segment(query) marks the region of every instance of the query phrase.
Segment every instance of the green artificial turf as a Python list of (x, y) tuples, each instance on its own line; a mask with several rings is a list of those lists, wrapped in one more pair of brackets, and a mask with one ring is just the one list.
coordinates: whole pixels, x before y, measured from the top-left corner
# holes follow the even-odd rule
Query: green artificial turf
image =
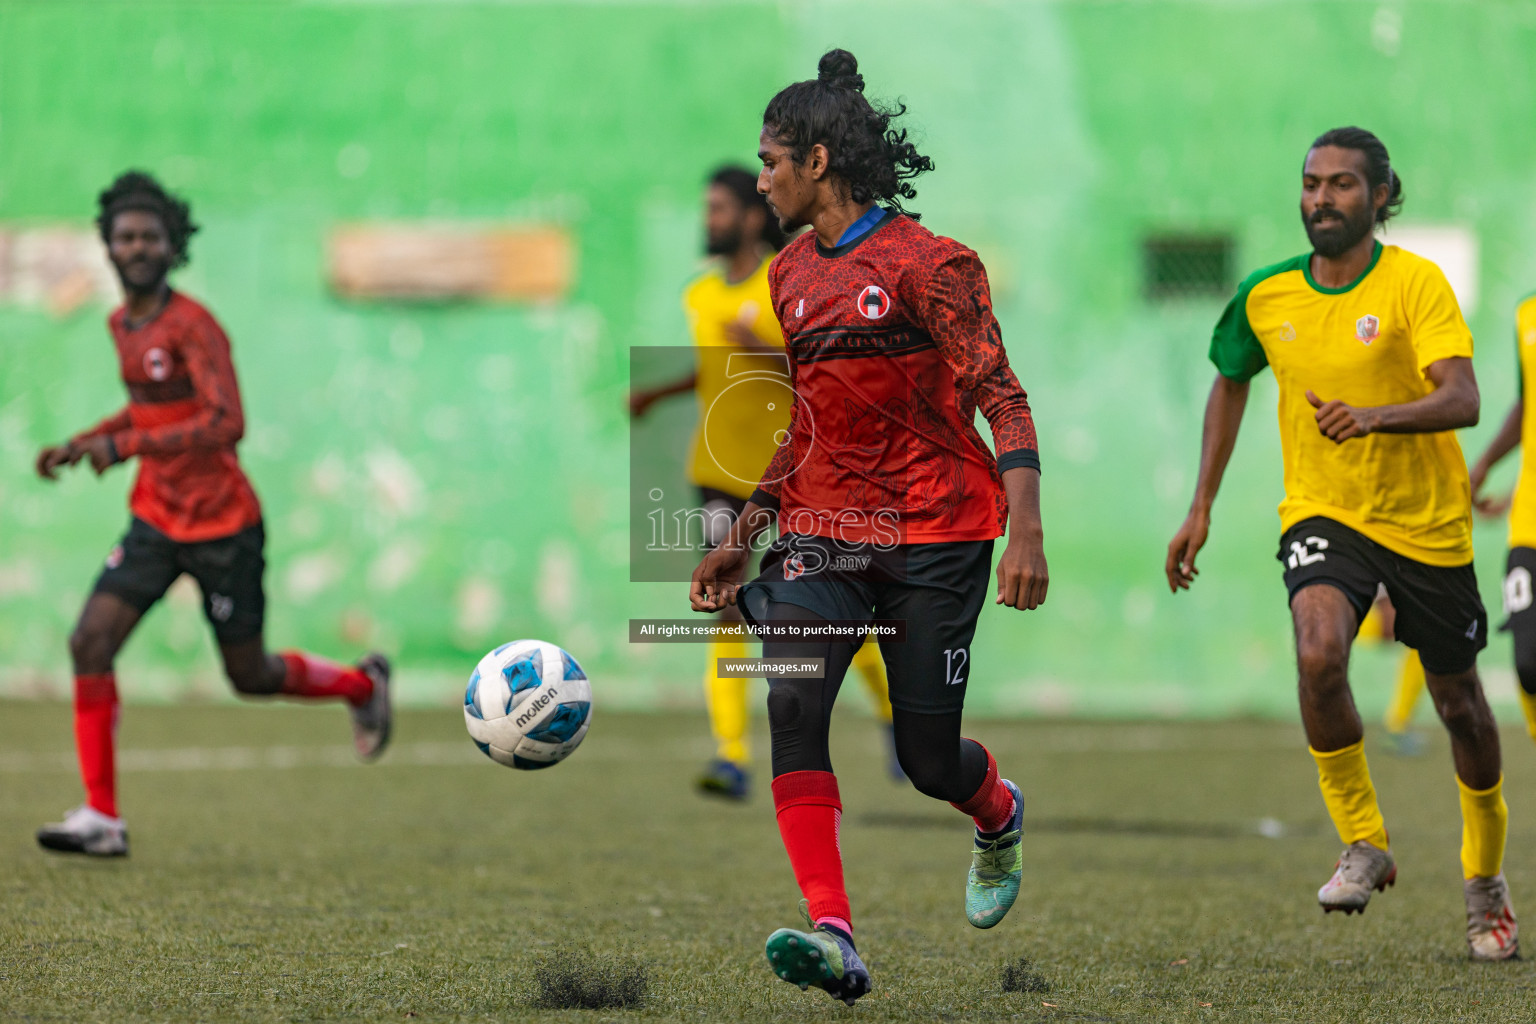
[[(1400, 866), (1400, 880), (1361, 917), (1323, 916), (1313, 899), (1338, 853), (1297, 727), (1278, 723), (1122, 724), (980, 721), (971, 725), (1028, 797), (1025, 890), (1009, 918), (989, 933), (969, 928), (961, 912), (968, 825), (956, 811), (888, 781), (877, 724), (852, 712), (837, 720), (834, 752), (846, 808), (842, 836), (859, 945), (876, 987), (854, 1010), (775, 980), (760, 951), (769, 931), (797, 921), (795, 888), (764, 785), (744, 807), (696, 796), (690, 779), (710, 750), (698, 714), (598, 715), (583, 748), (552, 771), (515, 773), (478, 755), (454, 710), (403, 714), (395, 747), (378, 766), (349, 765), (345, 717), (338, 707), (128, 707), (122, 729), (122, 807), (131, 829), (132, 857), (106, 862), (44, 854), (33, 845), (32, 829), (78, 801), (66, 705), (0, 703), (0, 1019), (66, 1021), (636, 1021), (972, 1020), (1404, 1022), (1512, 1021), (1536, 1018), (1536, 970), (1528, 963), (1473, 965), (1464, 958), (1457, 796), (1443, 735), (1418, 759), (1369, 750)], [(641, 960), (647, 975), (640, 1009), (542, 1010), (536, 974), (558, 950), (603, 971)], [(1511, 827), (1507, 869), (1517, 910), (1536, 906), (1536, 752), (1521, 731), (1504, 734)]]

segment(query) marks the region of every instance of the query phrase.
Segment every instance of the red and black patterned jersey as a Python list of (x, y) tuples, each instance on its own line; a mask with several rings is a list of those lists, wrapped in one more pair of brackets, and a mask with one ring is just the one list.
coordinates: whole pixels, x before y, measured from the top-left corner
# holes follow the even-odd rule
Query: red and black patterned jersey
[[(780, 530), (857, 541), (912, 543), (992, 539), (1004, 533), (1008, 504), (999, 474), (1013, 467), (1039, 467), (1036, 434), (1027, 400), (1009, 364), (992, 306), (986, 272), (975, 252), (950, 239), (938, 237), (906, 216), (889, 211), (873, 229), (840, 247), (825, 249), (810, 231), (783, 249), (770, 268), (770, 289), (786, 341), (795, 398), (788, 432), (752, 500), (779, 511)], [(996, 458), (975, 429), (974, 413), (979, 407), (992, 429)]]
[(125, 408), (79, 436), (109, 435), (120, 458), (139, 457), (141, 467), (130, 498), (131, 512), (177, 542), (192, 543), (230, 536), (261, 521), (260, 504), (236, 457), (235, 446), (244, 433), (243, 411), (227, 337), (211, 314), (197, 302), (176, 291), (159, 314), (143, 325), (129, 327), (123, 307), (113, 312), (108, 321), (130, 402)]

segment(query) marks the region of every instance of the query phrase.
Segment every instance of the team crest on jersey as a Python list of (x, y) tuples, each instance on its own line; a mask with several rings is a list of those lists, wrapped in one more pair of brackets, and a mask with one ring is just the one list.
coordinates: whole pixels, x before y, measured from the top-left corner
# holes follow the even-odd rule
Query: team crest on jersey
[(877, 321), (889, 312), (891, 301), (887, 293), (877, 285), (869, 285), (858, 295), (857, 304), (860, 313), (867, 318)]
[(1283, 342), (1295, 341), (1297, 333), (1293, 324), (1289, 321), (1285, 321), (1282, 325), (1277, 333), (1278, 339)]
[(1365, 315), (1357, 320), (1356, 329), (1356, 338), (1367, 346), (1379, 336), (1379, 318), (1373, 315)]
[(155, 347), (148, 350), (143, 357), (143, 367), (150, 379), (157, 382), (167, 380), (171, 373), (171, 359), (170, 354), (160, 347)]
[(803, 555), (797, 552), (789, 555), (785, 560), (783, 566), (784, 580), (793, 580), (805, 574), (805, 565)]

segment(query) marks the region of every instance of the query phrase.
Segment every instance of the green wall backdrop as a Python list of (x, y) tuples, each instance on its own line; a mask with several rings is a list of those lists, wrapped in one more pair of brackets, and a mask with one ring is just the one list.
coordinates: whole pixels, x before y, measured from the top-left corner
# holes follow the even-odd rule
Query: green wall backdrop
[[(697, 702), (699, 648), (626, 643), (629, 616), (687, 614), (683, 586), (627, 582), (628, 349), (686, 342), (678, 292), (698, 264), (697, 200), (702, 173), (725, 158), (751, 161), (763, 102), (832, 44), (855, 50), (873, 96), (901, 97), (937, 171), (918, 183), (924, 224), (976, 247), (989, 264), (1010, 354), (1035, 408), (1041, 436), (1051, 599), (1038, 614), (986, 610), (974, 656), (971, 707), (995, 713), (1290, 714), (1288, 623), (1275, 552), (1280, 473), (1271, 379), (1259, 383), (1194, 592), (1171, 598), (1160, 579), (1164, 546), (1188, 503), (1210, 370), (1203, 353), (1219, 301), (1150, 303), (1141, 296), (1140, 240), (1150, 232), (1230, 232), (1243, 269), (1301, 252), (1296, 175), (1308, 140), (1328, 126), (1362, 123), (1386, 139), (1409, 196), (1403, 224), (1460, 225), (1480, 244), (1476, 331), (1485, 423), (1462, 439), (1476, 451), (1512, 400), (1511, 308), (1536, 278), (1536, 2), (725, 3), (92, 2), (9, 0), (0, 4), (0, 221), (85, 224), (98, 189), (128, 165), (152, 169), (190, 196), (203, 227), (179, 284), (208, 303), (232, 334), (250, 425), (241, 455), (267, 507), (271, 640), (350, 657), (375, 644), (398, 656), (409, 699), (450, 702), (477, 654), (502, 639), (533, 634), (563, 643), (585, 661), (604, 703), (646, 706)], [(100, 561), (123, 526), (129, 472), (44, 485), (29, 472), (33, 452), (122, 403), (101, 305), (64, 317), (0, 305), (0, 693), (67, 693), (66, 633)], [(323, 285), (323, 233), (337, 220), (391, 218), (560, 222), (577, 238), (580, 276), (569, 301), (550, 307), (345, 304)], [(119, 667), (129, 698), (224, 694), (196, 600), (181, 590), (147, 620)], [(1485, 597), (1496, 610), (1503, 526), (1480, 525), (1476, 541)], [(1385, 651), (1357, 655), (1362, 703), (1380, 706), (1391, 667)], [(1494, 692), (1509, 692), (1508, 643), (1497, 638), (1485, 660)], [(661, 412), (656, 430), (687, 425), (686, 401)]]

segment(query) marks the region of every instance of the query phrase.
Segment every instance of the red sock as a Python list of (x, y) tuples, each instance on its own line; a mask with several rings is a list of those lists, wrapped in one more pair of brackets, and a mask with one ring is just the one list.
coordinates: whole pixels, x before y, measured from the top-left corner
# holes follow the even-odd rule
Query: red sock
[(372, 680), (359, 669), (341, 665), (305, 652), (290, 651), (280, 653), (287, 669), (281, 692), (288, 695), (305, 698), (342, 697), (355, 707), (367, 702), (373, 694)]
[(120, 710), (114, 673), (95, 675), (76, 675), (74, 682), (74, 725), (77, 749), (88, 805), (103, 814), (116, 818), (114, 736)]
[(773, 778), (772, 789), (779, 829), (800, 889), (808, 901), (808, 911), (814, 924), (826, 920), (851, 932), (851, 910), (844, 884), (839, 837), (841, 806), (836, 777), (830, 772), (799, 770)]
[(987, 756), (987, 770), (982, 783), (974, 795), (963, 803), (951, 803), (960, 811), (973, 817), (978, 829), (984, 832), (998, 832), (1009, 824), (1014, 812), (1014, 795), (1001, 783), (995, 760), (986, 747), (981, 747)]

